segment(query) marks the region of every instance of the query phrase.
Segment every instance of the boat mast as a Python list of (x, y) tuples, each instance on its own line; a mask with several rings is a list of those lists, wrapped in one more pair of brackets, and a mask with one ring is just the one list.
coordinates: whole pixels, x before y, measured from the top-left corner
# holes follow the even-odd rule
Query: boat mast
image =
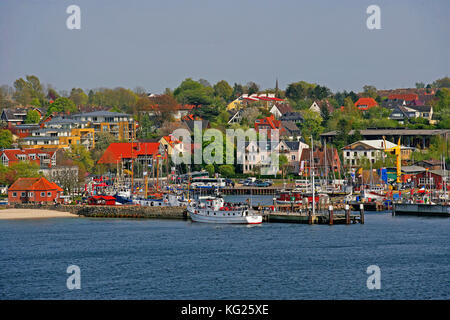
[(312, 214), (314, 217), (315, 213), (315, 191), (314, 166), (314, 158), (313, 154), (314, 150), (313, 140), (313, 136), (311, 134), (311, 168), (312, 186)]

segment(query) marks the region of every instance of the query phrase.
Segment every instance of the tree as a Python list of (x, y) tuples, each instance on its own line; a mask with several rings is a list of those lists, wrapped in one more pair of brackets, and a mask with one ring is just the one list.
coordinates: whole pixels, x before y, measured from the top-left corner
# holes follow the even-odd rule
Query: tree
[(110, 144), (113, 143), (118, 142), (118, 141), (115, 136), (114, 136), (108, 132), (100, 132), (96, 133), (96, 140), (95, 147), (92, 151), (91, 153), (91, 157), (95, 163), (96, 162), (101, 158), (101, 157)]
[(54, 112), (60, 113), (61, 112), (76, 112), (77, 110), (76, 106), (74, 102), (68, 98), (64, 97), (60, 97), (55, 100), (50, 106), (47, 111), (47, 115), (49, 115), (53, 113)]
[(10, 148), (13, 141), (12, 135), (11, 131), (5, 129), (1, 129), (0, 132), (0, 149), (5, 149)]
[(304, 120), (302, 124), (302, 134), (305, 139), (309, 139), (309, 138), (312, 134), (314, 138), (317, 139), (319, 138), (319, 134), (323, 131), (323, 127), (321, 125), (323, 120), (321, 116), (317, 113), (308, 109), (309, 110), (303, 110), (302, 113)]
[(233, 165), (225, 164), (227, 165), (220, 165), (219, 168), (219, 172), (222, 176), (226, 177), (230, 177), (234, 176), (235, 172), (235, 169)]
[(85, 92), (80, 88), (72, 88), (69, 98), (71, 100), (75, 103), (76, 106), (82, 105), (86, 105), (87, 104), (89, 99)]
[(278, 159), (279, 163), (279, 167), (281, 168), (282, 172), (283, 179), (284, 179), (286, 172), (289, 167), (289, 162), (287, 157), (285, 156), (287, 155), (280, 155)]
[(450, 78), (448, 77), (443, 77), (445, 78), (437, 79), (437, 80), (433, 82), (432, 87), (441, 88), (450, 88)]
[(233, 90), (232, 94), (233, 98), (236, 98), (240, 96), (244, 93), (244, 89), (243, 85), (236, 83), (234, 83)]
[(233, 93), (233, 89), (225, 80), (221, 80), (214, 85), (214, 92), (215, 96), (222, 98), (224, 101), (228, 102), (230, 99)]
[(31, 109), (29, 111), (28, 109), (27, 115), (24, 122), (26, 123), (24, 124), (32, 124), (39, 123), (40, 121), (40, 115), (38, 111)]
[(21, 104), (25, 106), (30, 104), (33, 98), (37, 98), (40, 101), (41, 105), (45, 103), (44, 98), (45, 97), (42, 86), (40, 82), (39, 78), (33, 75), (27, 75), (25, 80), (22, 78), (17, 79), (14, 83), (15, 92), (13, 96), (16, 101)]
[(91, 154), (84, 146), (80, 145), (71, 145), (69, 150), (66, 153), (67, 156), (75, 162), (73, 163), (80, 167), (80, 171), (90, 171), (94, 163), (91, 157)]
[(208, 171), (209, 177), (213, 177), (215, 173), (215, 168), (213, 164), (208, 164), (205, 166), (205, 170)]
[(209, 105), (212, 101), (214, 93), (214, 89), (210, 87), (205, 86), (202, 84), (187, 77), (174, 91), (174, 96), (177, 100), (179, 102), (183, 104), (204, 105)]
[(254, 82), (250, 81), (252, 82), (248, 82), (246, 86), (246, 90), (249, 95), (256, 93), (258, 93), (260, 88), (259, 85)]
[(416, 82), (415, 85), (417, 89), (421, 88), (425, 88), (425, 83), (421, 82)]
[(375, 86), (370, 85), (366, 85), (364, 86), (363, 87), (363, 91), (362, 96), (366, 97), (370, 97), (374, 99), (377, 97), (377, 90)]

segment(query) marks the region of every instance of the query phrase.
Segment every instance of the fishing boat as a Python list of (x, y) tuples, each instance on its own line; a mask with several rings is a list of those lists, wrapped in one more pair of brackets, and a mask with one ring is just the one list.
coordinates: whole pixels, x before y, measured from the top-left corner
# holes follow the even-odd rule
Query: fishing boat
[(248, 205), (231, 204), (225, 203), (223, 197), (218, 196), (213, 199), (207, 200), (204, 202), (192, 201), (187, 208), (189, 215), (193, 221), (198, 222), (210, 223), (227, 224), (258, 224), (262, 223), (262, 215), (259, 214)]

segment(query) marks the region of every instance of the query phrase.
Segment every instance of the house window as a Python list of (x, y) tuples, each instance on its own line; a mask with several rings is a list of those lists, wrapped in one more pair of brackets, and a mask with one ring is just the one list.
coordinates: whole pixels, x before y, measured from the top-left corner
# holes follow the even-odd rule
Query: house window
[(12, 197), (17, 197), (17, 193), (15, 192), (13, 192), (12, 195)]
[(45, 192), (41, 192), (40, 196), (43, 197), (45, 197)]
[(33, 192), (29, 192), (28, 195), (28, 197), (33, 197), (34, 195), (34, 193)]
[(51, 192), (47, 192), (47, 196), (50, 197), (52, 196), (52, 193)]
[(357, 156), (357, 152), (354, 152), (353, 156), (354, 154), (355, 158)]
[(350, 152), (347, 152), (347, 157), (350, 157)]
[(364, 156), (367, 156), (367, 152), (364, 152)]
[(26, 196), (26, 192), (21, 192), (21, 197), (25, 197)]
[(292, 160), (295, 160), (295, 155), (292, 155)]

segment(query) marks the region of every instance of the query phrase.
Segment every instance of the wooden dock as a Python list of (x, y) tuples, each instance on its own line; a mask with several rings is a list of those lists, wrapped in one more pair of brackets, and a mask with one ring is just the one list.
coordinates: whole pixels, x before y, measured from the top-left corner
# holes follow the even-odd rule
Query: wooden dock
[(346, 212), (334, 213), (331, 219), (329, 214), (323, 212), (313, 215), (306, 213), (294, 213), (276, 212), (272, 212), (274, 213), (263, 214), (263, 220), (267, 222), (291, 223), (312, 224), (326, 224), (330, 225), (337, 224), (350, 224), (363, 223), (360, 214), (350, 214), (348, 218), (345, 213)]

